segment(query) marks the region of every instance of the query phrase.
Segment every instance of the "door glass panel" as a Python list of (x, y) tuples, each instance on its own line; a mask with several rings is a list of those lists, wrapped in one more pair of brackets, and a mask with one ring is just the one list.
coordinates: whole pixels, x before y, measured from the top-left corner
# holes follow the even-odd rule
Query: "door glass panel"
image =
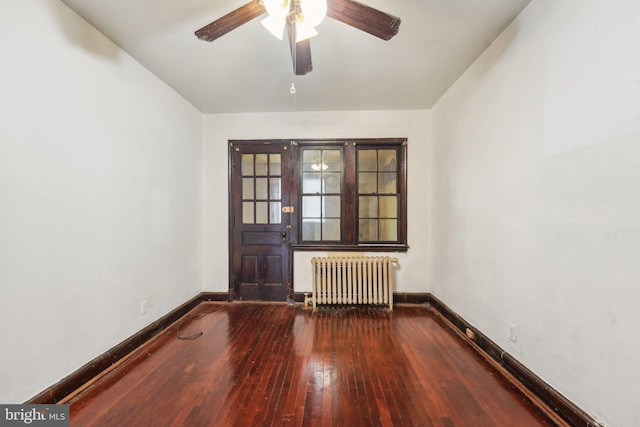
[(281, 202), (271, 202), (269, 211), (270, 213), (269, 223), (274, 224), (280, 224), (281, 222)]
[(242, 181), (242, 198), (245, 199), (254, 199), (254, 182), (253, 178), (243, 178)]
[(271, 154), (269, 157), (269, 175), (274, 176), (282, 175), (281, 174), (281, 155), (279, 154)]
[(268, 187), (267, 189), (268, 179), (266, 178), (256, 178), (256, 189), (255, 187), (256, 192), (256, 196), (255, 198), (259, 200), (267, 200), (268, 198)]
[(397, 173), (391, 173), (385, 172), (379, 174), (379, 186), (378, 193), (397, 193)]
[(321, 150), (312, 150), (308, 149), (303, 151), (303, 171), (319, 171), (322, 169), (321, 162)]
[(397, 196), (381, 196), (379, 199), (379, 218), (397, 218)]
[(329, 217), (338, 218), (340, 217), (340, 196), (324, 196), (323, 199), (323, 218)]
[(341, 173), (324, 173), (322, 182), (324, 188), (322, 189), (323, 193), (340, 193), (341, 189)]
[(265, 154), (243, 154), (241, 159), (242, 185), (242, 223), (247, 224), (281, 224), (281, 216), (282, 180), (280, 176), (282, 171), (282, 154)]
[(378, 218), (378, 200), (376, 196), (359, 196), (359, 218)]
[(377, 192), (377, 173), (365, 172), (367, 173), (358, 173), (358, 191), (360, 194), (375, 193)]
[(268, 154), (256, 154), (255, 157), (255, 175), (260, 175), (264, 176), (268, 175)]
[(378, 220), (366, 219), (360, 219), (359, 222), (359, 240), (365, 242), (378, 241)]
[(377, 150), (358, 150), (358, 171), (362, 172), (367, 171), (377, 171), (377, 162), (376, 158)]
[(243, 176), (250, 176), (254, 175), (254, 169), (253, 154), (242, 154), (241, 165), (241, 172)]
[(336, 241), (340, 240), (340, 219), (325, 219), (322, 228), (322, 240), (331, 240)]
[(268, 222), (268, 203), (266, 202), (256, 202), (255, 206), (256, 212), (255, 224), (267, 224)]
[(322, 154), (323, 159), (321, 167), (323, 171), (341, 171), (341, 150), (323, 150), (323, 156)]
[(397, 241), (397, 220), (393, 219), (380, 219), (380, 231), (379, 240), (384, 241)]
[(270, 178), (269, 180), (270, 192), (270, 199), (276, 199), (276, 200), (281, 198), (281, 178)]
[(243, 202), (242, 205), (242, 220), (243, 224), (253, 224), (254, 222), (254, 203), (252, 202)]
[(321, 189), (321, 173), (316, 173), (304, 172), (303, 175), (303, 193), (310, 193), (312, 194), (316, 193), (320, 193)]

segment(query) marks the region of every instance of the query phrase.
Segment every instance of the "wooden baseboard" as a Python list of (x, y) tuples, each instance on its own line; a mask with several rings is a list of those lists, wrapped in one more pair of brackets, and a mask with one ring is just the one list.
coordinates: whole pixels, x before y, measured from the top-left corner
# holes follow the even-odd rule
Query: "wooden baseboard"
[(202, 292), (200, 295), (202, 301), (226, 302), (230, 301), (229, 300), (229, 295), (227, 292), (222, 293), (216, 292)]
[(132, 336), (86, 364), (71, 374), (27, 401), (26, 404), (55, 404), (80, 387), (138, 348), (195, 307), (203, 301), (227, 301), (227, 293), (201, 293), (178, 307)]
[[(304, 301), (304, 299), (305, 293), (299, 292), (295, 292), (291, 294), (290, 297), (292, 299), (297, 303), (303, 303)], [(311, 295), (311, 292), (307, 292), (306, 294)]]
[[(518, 381), (550, 410), (571, 426), (600, 427), (601, 425), (585, 412), (539, 377), (472, 325), (437, 298), (430, 294), (430, 306), (436, 311), (454, 327), (460, 331), (462, 336), (474, 343), (477, 347)], [(469, 338), (466, 333), (469, 328), (473, 333), (473, 338)]]
[(428, 293), (394, 293), (394, 304), (401, 304), (403, 303), (408, 304), (424, 304), (430, 302), (431, 295)]

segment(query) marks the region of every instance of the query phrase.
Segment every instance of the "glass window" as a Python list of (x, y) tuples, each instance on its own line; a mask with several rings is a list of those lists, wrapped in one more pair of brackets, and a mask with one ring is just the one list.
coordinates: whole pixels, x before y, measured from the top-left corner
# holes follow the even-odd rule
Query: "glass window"
[(342, 150), (334, 148), (313, 148), (301, 148), (302, 170), (301, 212), (302, 232), (302, 240), (308, 242), (341, 241), (341, 214)]
[(301, 142), (295, 167), (299, 170), (298, 198), (300, 205), (298, 213), (300, 227), (299, 243), (303, 245), (315, 245), (336, 247), (355, 246), (374, 246), (378, 248), (397, 248), (406, 249), (406, 141), (401, 139), (372, 140), (312, 142)]
[(381, 148), (383, 149), (366, 147), (358, 150), (358, 163), (357, 167), (358, 173), (358, 242), (374, 243), (385, 242), (398, 242), (398, 201), (400, 196), (398, 192), (398, 149)]

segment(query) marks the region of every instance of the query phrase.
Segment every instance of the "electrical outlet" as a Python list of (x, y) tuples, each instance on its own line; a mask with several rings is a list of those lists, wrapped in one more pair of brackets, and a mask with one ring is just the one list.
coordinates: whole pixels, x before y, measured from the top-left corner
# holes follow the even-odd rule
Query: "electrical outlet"
[(514, 343), (517, 343), (517, 332), (516, 325), (510, 322), (509, 325), (508, 339)]
[(148, 312), (148, 300), (143, 300), (140, 304), (140, 314), (142, 315), (146, 315)]

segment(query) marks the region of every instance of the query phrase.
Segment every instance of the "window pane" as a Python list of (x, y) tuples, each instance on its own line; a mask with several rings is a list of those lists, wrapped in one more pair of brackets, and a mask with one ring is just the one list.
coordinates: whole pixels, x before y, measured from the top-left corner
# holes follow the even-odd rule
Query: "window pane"
[(270, 178), (269, 180), (270, 192), (270, 199), (276, 199), (276, 200), (281, 198), (281, 178)]
[(253, 154), (244, 154), (242, 155), (241, 164), (241, 172), (243, 176), (250, 176), (254, 175), (254, 171)]
[(378, 171), (396, 171), (396, 150), (378, 150)]
[(379, 218), (397, 218), (397, 196), (380, 196), (379, 199)]
[(242, 205), (242, 220), (243, 224), (253, 224), (254, 222), (254, 206), (253, 202), (243, 202)]
[(253, 178), (243, 178), (242, 181), (242, 198), (245, 199), (249, 199), (253, 200), (254, 198), (254, 182)]
[(323, 224), (322, 231), (322, 240), (339, 241), (340, 239), (340, 219), (326, 219)]
[(269, 157), (269, 175), (273, 176), (277, 176), (281, 175), (281, 155), (279, 154), (271, 154)]
[(267, 190), (268, 179), (266, 178), (256, 178), (256, 189), (255, 187), (256, 193), (256, 199), (265, 200), (269, 199), (268, 198), (268, 188)]
[(256, 154), (255, 159), (255, 175), (268, 175), (268, 154)]
[(378, 220), (362, 219), (359, 222), (359, 240), (362, 242), (369, 242), (378, 240)]
[(305, 172), (303, 175), (303, 193), (312, 193), (310, 194), (320, 193), (321, 189), (321, 173), (313, 173)]
[(323, 150), (323, 155), (322, 170), (331, 171), (341, 171), (341, 154), (340, 150)]
[(341, 187), (340, 189), (341, 173), (324, 173), (322, 182), (324, 187), (323, 189), (323, 193), (340, 193)]
[(303, 218), (321, 218), (321, 196), (303, 196), (302, 201), (302, 214)]
[(256, 202), (256, 218), (255, 223), (258, 224), (267, 224), (268, 222), (268, 203), (266, 202)]
[(340, 218), (340, 196), (324, 196), (323, 199), (323, 209), (324, 207), (323, 217), (327, 217)]
[(303, 151), (303, 171), (321, 171), (321, 150), (307, 150), (309, 149)]
[(359, 218), (378, 218), (378, 198), (375, 196), (359, 196)]
[(270, 205), (270, 214), (269, 223), (274, 224), (280, 224), (281, 222), (281, 202), (271, 202)]
[(321, 239), (320, 232), (320, 219), (302, 219), (302, 239), (306, 241), (318, 241)]
[(393, 219), (380, 219), (380, 232), (379, 241), (397, 241), (397, 220)]
[(378, 193), (397, 193), (397, 173), (388, 173), (380, 173), (379, 180), (379, 184)]
[(358, 171), (362, 172), (365, 171), (377, 171), (377, 162), (376, 158), (377, 150), (358, 150)]
[(372, 173), (366, 172), (368, 173), (358, 173), (358, 192), (362, 194), (368, 194), (377, 192), (377, 173)]

